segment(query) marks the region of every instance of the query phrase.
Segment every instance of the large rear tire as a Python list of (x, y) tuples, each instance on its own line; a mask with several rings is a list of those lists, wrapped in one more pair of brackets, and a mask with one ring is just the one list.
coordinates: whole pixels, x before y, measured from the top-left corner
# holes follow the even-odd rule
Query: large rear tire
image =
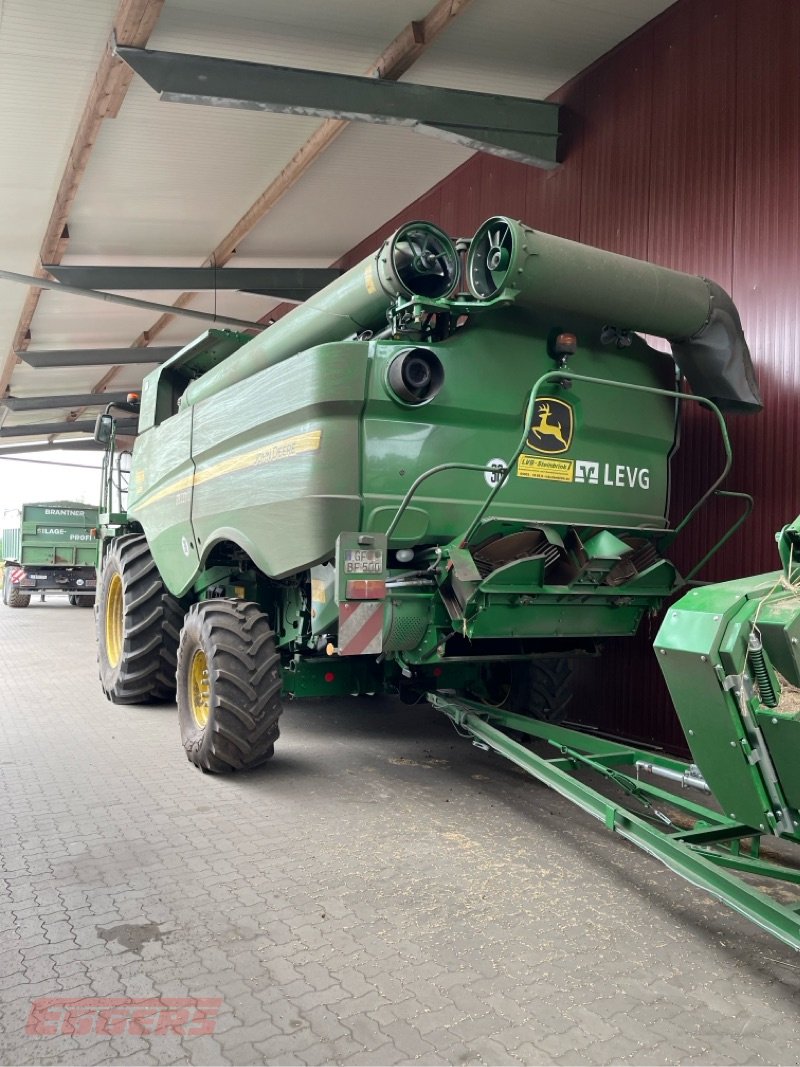
[(511, 687), (509, 710), (528, 715), (535, 719), (553, 724), (563, 722), (573, 695), (572, 682), (572, 664), (568, 658), (560, 656), (532, 660), (514, 674)]
[(480, 685), (474, 693), (476, 698), (491, 706), (553, 724), (560, 723), (566, 716), (572, 696), (572, 665), (570, 659), (564, 656), (551, 656), (528, 661), (491, 665), (484, 674)]
[(182, 740), (188, 759), (204, 771), (218, 773), (255, 768), (271, 757), (279, 734), (278, 721), (282, 710), (280, 658), (269, 621), (256, 604), (234, 599), (213, 599), (193, 605), (185, 617), (178, 652), (177, 679), (177, 699)]
[(24, 608), (30, 605), (31, 594), (21, 592), (17, 586), (13, 585), (7, 572), (4, 577), (3, 592), (3, 603), (12, 608)]
[(167, 592), (143, 535), (125, 535), (113, 540), (102, 568), (96, 598), (99, 673), (103, 690), (110, 701), (117, 704), (144, 704), (174, 700), (177, 647), (183, 611), (178, 600)]

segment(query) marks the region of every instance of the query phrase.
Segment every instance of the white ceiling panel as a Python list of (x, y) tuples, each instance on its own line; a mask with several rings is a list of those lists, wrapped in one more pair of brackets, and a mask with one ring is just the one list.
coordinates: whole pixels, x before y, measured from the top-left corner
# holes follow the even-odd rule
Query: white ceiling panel
[(293, 252), (317, 257), (322, 256), (330, 263), (378, 228), (404, 205), (420, 196), (473, 154), (466, 149), (429, 137), (423, 137), (404, 127), (353, 123), (239, 246), (239, 251), (246, 256), (285, 256)]
[(544, 99), (578, 73), (672, 4), (675, 0), (490, 0), (471, 4), (404, 76), (404, 81), (475, 91)]
[[(135, 76), (117, 118), (103, 122), (69, 217), (70, 242), (64, 263), (192, 266), (200, 264), (273, 181), (319, 125), (318, 119), (163, 102)], [(0, 0), (0, 267), (28, 274), (33, 270), (74, 134), (117, 9), (117, 0)], [(231, 266), (329, 265), (470, 157), (469, 151), (398, 127), (352, 124), (239, 244)], [(544, 98), (669, 5), (669, 0), (473, 0), (403, 78), (415, 83)], [(153, 48), (356, 74), (362, 74), (403, 28), (432, 10), (432, 0), (168, 0), (148, 43)], [(159, 314), (45, 291), (31, 328), (33, 348), (127, 347), (157, 320)], [(10, 392), (21, 396), (89, 391), (108, 367), (35, 370), (22, 363), (14, 371)], [(0, 361), (6, 357), (28, 289), (0, 281)], [(270, 313), (274, 300), (227, 292), (216, 294), (217, 310), (254, 321)], [(212, 324), (177, 317), (152, 343), (159, 345), (185, 344)], [(135, 389), (149, 366), (131, 365), (119, 371), (110, 388)], [(168, 304), (180, 294), (151, 291), (129, 294)], [(197, 309), (214, 309), (214, 293), (202, 293), (190, 305)], [(0, 422), (22, 423), (22, 415), (0, 407)]]
[(71, 251), (84, 255), (154, 255), (168, 250), (171, 255), (193, 257), (200, 263), (320, 124), (316, 119), (269, 115), (239, 110), (164, 103), (145, 84), (134, 80), (118, 118), (104, 122), (70, 217)]
[[(0, 228), (0, 267), (22, 273), (32, 273), (79, 118), (112, 24), (115, 6), (104, 0), (5, 0), (0, 5)], [(28, 290), (23, 285), (2, 281), (0, 285), (0, 362), (6, 358)]]
[[(15, 372), (15, 396), (24, 397), (33, 396), (90, 393), (97, 382), (103, 378), (113, 365), (85, 366), (53, 368), (43, 372), (22, 363)], [(137, 390), (140, 386), (143, 377), (158, 365), (154, 363), (139, 363), (122, 366), (114, 383), (113, 391)], [(42, 377), (46, 377), (47, 387), (43, 387)]]
[[(85, 393), (91, 392), (92, 386), (111, 368), (106, 367), (90, 366), (51, 368), (43, 372), (23, 363), (16, 368), (14, 382), (14, 395), (20, 397)], [(143, 365), (138, 365), (137, 374), (141, 371)]]
[[(31, 334), (36, 347), (42, 349), (127, 346), (158, 317), (158, 313), (82, 297), (45, 290), (42, 294)], [(163, 295), (171, 302), (180, 295), (175, 291)], [(133, 294), (157, 301), (158, 294)]]
[(229, 0), (224, 5), (217, 0), (169, 0), (147, 45), (154, 49), (212, 55), (249, 61), (354, 74), (362, 74), (396, 35), (412, 20), (423, 18), (433, 6), (431, 0), (264, 0)]

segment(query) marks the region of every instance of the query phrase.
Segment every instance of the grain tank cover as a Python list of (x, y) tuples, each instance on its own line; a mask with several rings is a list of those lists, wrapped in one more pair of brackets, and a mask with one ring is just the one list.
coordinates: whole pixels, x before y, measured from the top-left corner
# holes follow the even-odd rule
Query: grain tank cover
[(593, 320), (621, 331), (647, 333), (669, 340), (674, 359), (695, 394), (706, 397), (724, 409), (755, 413), (762, 406), (752, 362), (736, 307), (726, 292), (712, 281), (581, 244), (535, 230), (506, 217), (493, 217), (480, 227), (471, 242), (467, 263), (467, 280), (471, 293), (480, 300), (512, 299), (517, 306), (558, 311)]

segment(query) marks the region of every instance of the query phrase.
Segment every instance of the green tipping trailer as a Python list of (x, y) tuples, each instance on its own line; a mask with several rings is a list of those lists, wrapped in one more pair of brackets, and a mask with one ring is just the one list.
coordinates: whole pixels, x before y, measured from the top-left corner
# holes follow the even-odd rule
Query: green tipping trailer
[[(603, 637), (632, 635), (678, 591), (694, 590), (695, 574), (750, 513), (750, 497), (721, 488), (733, 463), (725, 413), (757, 413), (762, 405), (738, 314), (728, 294), (713, 282), (568, 241), (497, 216), (457, 244), (431, 223), (409, 222), (340, 279), (257, 336), (212, 330), (153, 371), (144, 382), (125, 510), (119, 500), (114, 415), (99, 416), (95, 437), (107, 445), (101, 523), (103, 542), (97, 611), (99, 676), (108, 700), (121, 705), (176, 699), (185, 755), (205, 772), (251, 769), (273, 756), (283, 698), (391, 691), (410, 701), (426, 699), (479, 744), (511, 759), (674, 869), (800, 948), (798, 916), (730, 875), (731, 870), (793, 880), (761, 861), (756, 843), (763, 834), (799, 841), (788, 774), (800, 739), (779, 719), (786, 759), (771, 758), (748, 721), (765, 691), (746, 672), (775, 680), (765, 640), (742, 667), (737, 658), (756, 607), (732, 635), (699, 634), (700, 624), (684, 611), (692, 652), (702, 656), (704, 682), (673, 689), (682, 704), (696, 703), (687, 738), (696, 762), (688, 764), (565, 728), (572, 660), (598, 652)], [(682, 516), (671, 505), (682, 409), (699, 407), (719, 437), (722, 462)], [(742, 509), (726, 533), (685, 575), (673, 563), (672, 546), (699, 510), (724, 498)], [(749, 796), (747, 811), (721, 814), (661, 787), (720, 792), (730, 775), (732, 792)], [(724, 735), (738, 756), (716, 764), (717, 746)], [(775, 625), (775, 643), (788, 663), (795, 653)], [(603, 794), (604, 786), (622, 791), (638, 812)], [(552, 747), (543, 756), (519, 741), (526, 735)], [(669, 355), (645, 343), (648, 333), (668, 341)], [(692, 830), (667, 814), (678, 801)], [(713, 644), (724, 636), (732, 647), (727, 660)], [(581, 780), (585, 770), (600, 776), (600, 789)], [(668, 655), (682, 638), (671, 632)]]
[(17, 608), (29, 606), (31, 594), (53, 592), (66, 593), (72, 606), (92, 607), (94, 603), (96, 584), (98, 508), (71, 501), (50, 501), (39, 503), (23, 504), (20, 509), (9, 509), (4, 513), (2, 549), (4, 562), (3, 604)]

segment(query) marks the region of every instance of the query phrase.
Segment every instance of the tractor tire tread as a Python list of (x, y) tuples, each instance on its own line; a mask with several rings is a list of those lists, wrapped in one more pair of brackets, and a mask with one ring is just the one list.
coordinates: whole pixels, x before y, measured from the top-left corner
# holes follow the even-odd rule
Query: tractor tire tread
[[(189, 760), (204, 771), (218, 773), (254, 769), (271, 757), (279, 734), (278, 720), (283, 709), (280, 698), (282, 683), (274, 632), (257, 604), (226, 598), (196, 604), (188, 611), (178, 652), (179, 710), (185, 751)], [(211, 709), (208, 722), (201, 731), (195, 727), (183, 679), (188, 676), (192, 657), (202, 638), (209, 664)]]
[(512, 694), (513, 710), (540, 720), (554, 724), (561, 722), (566, 716), (573, 694), (572, 675), (573, 671), (572, 664), (569, 658), (563, 656), (544, 659), (537, 659), (530, 662), (527, 670), (514, 686)]
[(4, 600), (7, 606), (11, 608), (23, 608), (28, 607), (31, 599), (31, 593), (23, 593), (7, 579), (8, 585), (8, 590), (6, 594), (4, 585)]
[[(104, 565), (98, 589), (96, 613), (99, 625), (103, 589), (106, 572), (111, 565), (120, 573), (123, 584), (125, 622), (122, 658), (117, 673), (104, 668), (99, 652), (101, 683), (107, 698), (117, 704), (163, 703), (174, 700), (177, 639), (183, 612), (179, 601), (168, 592), (161, 579), (144, 535), (133, 534), (118, 537), (112, 545)], [(103, 635), (98, 633), (98, 647)]]

